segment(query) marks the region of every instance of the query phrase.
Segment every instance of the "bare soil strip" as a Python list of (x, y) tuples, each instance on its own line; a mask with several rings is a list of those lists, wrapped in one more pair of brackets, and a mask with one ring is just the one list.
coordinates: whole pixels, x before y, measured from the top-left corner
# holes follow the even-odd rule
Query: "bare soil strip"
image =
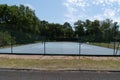
[(84, 58), (88, 59), (100, 61), (101, 60), (120, 60), (120, 57), (93, 57), (89, 56), (91, 57), (86, 56), (88, 57), (82, 56), (48, 56), (44, 55), (46, 56), (42, 55), (8, 55), (10, 54), (6, 55), (7, 54), (4, 55), (3, 53), (1, 56), (0, 54), (0, 58), (4, 58), (15, 59), (37, 59), (44, 60), (48, 59), (46, 60), (51, 59), (49, 60), (54, 59), (71, 59), (69, 60), (76, 59), (86, 59)]

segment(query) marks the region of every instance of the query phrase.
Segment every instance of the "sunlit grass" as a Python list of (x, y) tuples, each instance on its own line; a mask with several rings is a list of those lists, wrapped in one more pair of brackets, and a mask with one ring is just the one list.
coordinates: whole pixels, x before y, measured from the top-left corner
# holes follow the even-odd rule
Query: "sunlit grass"
[[(88, 44), (99, 46), (109, 48), (114, 49), (114, 44), (112, 43), (90, 43)], [(116, 42), (115, 46), (116, 50), (118, 48), (119, 50), (120, 48)]]
[(77, 69), (81, 70), (85, 69), (90, 70), (120, 70), (120, 60), (111, 60), (113, 59), (105, 60), (94, 60), (86, 58), (78, 59), (46, 59), (42, 60), (38, 59), (14, 59), (4, 58), (0, 58), (0, 68), (21, 68), (32, 69), (30, 68), (35, 69), (50, 70), (57, 70), (61, 69), (70, 70), (79, 70)]

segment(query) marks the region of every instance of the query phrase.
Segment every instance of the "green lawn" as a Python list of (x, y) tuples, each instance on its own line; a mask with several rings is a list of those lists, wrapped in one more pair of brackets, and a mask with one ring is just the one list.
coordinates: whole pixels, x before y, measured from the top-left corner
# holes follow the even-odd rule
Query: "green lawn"
[(32, 69), (30, 68), (34, 69), (49, 70), (57, 70), (61, 69), (70, 70), (79, 70), (77, 69), (82, 70), (86, 69), (89, 70), (120, 70), (120, 60), (109, 59), (107, 60), (95, 60), (87, 58), (73, 59), (43, 59), (45, 60), (37, 59), (18, 59), (20, 58), (16, 59), (4, 58), (0, 58), (0, 68), (21, 68)]
[[(112, 43), (89, 43), (90, 45), (94, 45), (103, 47), (110, 48), (114, 49), (114, 44)], [(116, 48), (120, 49), (120, 46), (119, 48), (117, 43), (116, 42), (115, 48), (118, 49)]]

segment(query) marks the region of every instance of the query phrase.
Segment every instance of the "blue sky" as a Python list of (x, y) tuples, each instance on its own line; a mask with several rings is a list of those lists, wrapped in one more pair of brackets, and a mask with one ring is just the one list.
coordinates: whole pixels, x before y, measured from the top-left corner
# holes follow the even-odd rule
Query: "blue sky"
[(100, 19), (98, 20), (103, 20), (107, 18), (109, 18), (120, 23), (120, 0), (1, 0), (0, 3), (0, 4), (17, 5), (23, 4), (30, 7), (31, 9), (35, 10), (37, 16), (38, 16), (40, 20), (44, 20), (48, 21), (52, 23), (52, 22), (56, 23), (60, 23), (62, 24), (67, 21), (68, 22), (73, 23), (79, 19), (82, 20), (90, 19), (91, 20)]

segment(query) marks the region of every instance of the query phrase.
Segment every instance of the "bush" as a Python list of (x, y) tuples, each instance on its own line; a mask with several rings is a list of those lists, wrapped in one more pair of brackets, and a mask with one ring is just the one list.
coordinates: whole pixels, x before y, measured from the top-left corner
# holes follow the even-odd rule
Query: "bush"
[(0, 32), (0, 46), (4, 46), (9, 45), (11, 44), (11, 41), (13, 45), (14, 43), (15, 45), (15, 41), (13, 37), (11, 37), (11, 36), (7, 31), (5, 32)]

